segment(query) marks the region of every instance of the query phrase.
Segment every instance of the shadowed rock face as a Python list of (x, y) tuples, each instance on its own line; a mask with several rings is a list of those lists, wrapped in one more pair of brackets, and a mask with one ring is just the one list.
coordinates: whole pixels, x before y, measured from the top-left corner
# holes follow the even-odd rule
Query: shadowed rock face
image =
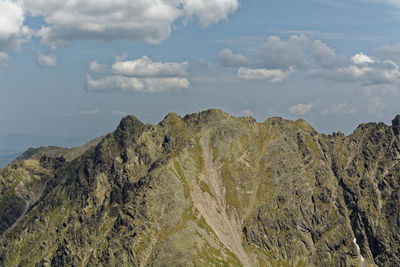
[(397, 137), (400, 133), (400, 115), (397, 115), (394, 119), (393, 121), (392, 119), (392, 124), (393, 130), (396, 136), (397, 134)]
[(57, 159), (47, 156), (26, 158), (0, 170), (0, 266), (212, 266), (275, 266), (279, 265), (322, 266), (356, 266), (372, 264), (394, 266), (400, 265), (400, 193), (399, 189), (400, 167), (400, 116), (396, 116), (391, 127), (381, 123), (361, 124), (349, 137), (339, 133), (331, 135), (318, 134), (305, 120), (290, 121), (279, 118), (272, 118), (260, 124), (251, 118), (236, 118), (218, 110), (209, 110), (182, 117), (172, 113), (157, 125), (145, 125), (132, 115), (124, 118), (116, 130), (71, 160), (59, 157), (62, 149), (57, 150)]

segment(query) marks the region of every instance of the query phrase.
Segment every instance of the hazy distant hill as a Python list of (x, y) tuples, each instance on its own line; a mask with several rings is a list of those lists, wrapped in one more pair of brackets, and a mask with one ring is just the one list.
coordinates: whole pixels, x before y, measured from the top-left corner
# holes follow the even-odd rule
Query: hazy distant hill
[(61, 137), (43, 136), (24, 134), (9, 134), (7, 135), (0, 135), (0, 168), (3, 167), (31, 147), (35, 148), (45, 146), (73, 147), (80, 146), (87, 142), (93, 138), (87, 137)]
[(27, 151), (21, 159), (0, 170), (0, 266), (286, 266), (400, 266), (400, 115), (394, 119), (391, 126), (381, 123), (363, 123), (349, 136), (339, 133), (328, 135), (318, 133), (304, 120), (291, 121), (280, 118), (271, 118), (261, 123), (249, 117), (237, 118), (218, 110), (208, 110), (182, 117), (172, 113), (157, 125), (143, 124), (134, 116), (124, 117), (115, 131), (80, 148), (72, 149), (49, 148)]

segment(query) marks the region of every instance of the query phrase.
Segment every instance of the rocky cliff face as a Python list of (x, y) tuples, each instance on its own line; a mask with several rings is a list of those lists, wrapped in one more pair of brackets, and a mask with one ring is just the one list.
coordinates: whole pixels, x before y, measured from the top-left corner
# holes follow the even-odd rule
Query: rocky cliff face
[(116, 130), (78, 156), (70, 159), (46, 157), (32, 157), (13, 163), (0, 171), (0, 263), (4, 266), (295, 266), (362, 266), (375, 265), (398, 266), (400, 262), (400, 193), (399, 189), (400, 169), (400, 115), (395, 118), (391, 127), (381, 123), (361, 124), (349, 137), (339, 133), (331, 135), (318, 134), (305, 120), (290, 121), (279, 118), (272, 118), (260, 124), (251, 118), (236, 118), (218, 110), (209, 110), (181, 117), (172, 113), (157, 125), (145, 125), (132, 115), (124, 118)]

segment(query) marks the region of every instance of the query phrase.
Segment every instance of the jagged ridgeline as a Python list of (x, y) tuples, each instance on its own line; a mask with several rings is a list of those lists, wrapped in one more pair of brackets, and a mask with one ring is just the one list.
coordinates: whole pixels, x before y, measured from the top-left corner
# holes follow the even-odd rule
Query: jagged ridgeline
[(339, 133), (331, 135), (318, 134), (305, 120), (290, 121), (279, 118), (272, 118), (260, 123), (251, 118), (237, 118), (218, 110), (209, 110), (182, 117), (172, 113), (157, 125), (144, 124), (133, 116), (124, 117), (115, 131), (81, 148), (71, 149), (48, 148), (30, 151), (0, 171), (0, 265), (6, 266), (367, 266), (375, 264), (381, 266), (400, 266), (400, 194), (399, 188), (400, 170), (400, 115), (395, 118), (391, 127), (381, 123), (361, 124), (349, 137)]

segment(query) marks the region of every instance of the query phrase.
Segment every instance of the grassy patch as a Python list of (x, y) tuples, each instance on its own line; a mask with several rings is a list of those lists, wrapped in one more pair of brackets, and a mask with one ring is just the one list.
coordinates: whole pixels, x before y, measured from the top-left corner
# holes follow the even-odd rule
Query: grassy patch
[(320, 149), (316, 143), (312, 138), (310, 135), (306, 134), (304, 139), (305, 144), (313, 153), (315, 155), (319, 158), (322, 158), (322, 153)]
[(200, 182), (200, 187), (202, 191), (202, 192), (206, 192), (210, 194), (212, 197), (213, 195), (210, 188), (208, 184), (202, 180)]
[(225, 197), (228, 205), (232, 207), (240, 207), (240, 192), (235, 188), (238, 186), (235, 180), (231, 171), (235, 170), (232, 165), (234, 164), (226, 163), (222, 165), (221, 172), (221, 177), (226, 189), (226, 193)]
[(202, 170), (203, 170), (204, 166), (203, 152), (200, 144), (200, 140), (198, 136), (195, 136), (195, 139), (196, 145), (192, 147), (189, 151), (189, 153), (192, 159), (194, 160), (195, 166), (199, 174)]
[(179, 179), (182, 183), (184, 187), (184, 196), (187, 200), (188, 199), (190, 195), (190, 191), (189, 186), (185, 177), (184, 172), (180, 165), (178, 161), (174, 160), (174, 170), (176, 171), (171, 170)]
[(4, 209), (8, 206), (10, 205), (11, 201), (12, 201), (17, 197), (15, 194), (15, 189), (17, 185), (18, 185), (20, 181), (18, 180), (12, 184), (10, 188), (4, 194), (0, 196), (0, 215)]

